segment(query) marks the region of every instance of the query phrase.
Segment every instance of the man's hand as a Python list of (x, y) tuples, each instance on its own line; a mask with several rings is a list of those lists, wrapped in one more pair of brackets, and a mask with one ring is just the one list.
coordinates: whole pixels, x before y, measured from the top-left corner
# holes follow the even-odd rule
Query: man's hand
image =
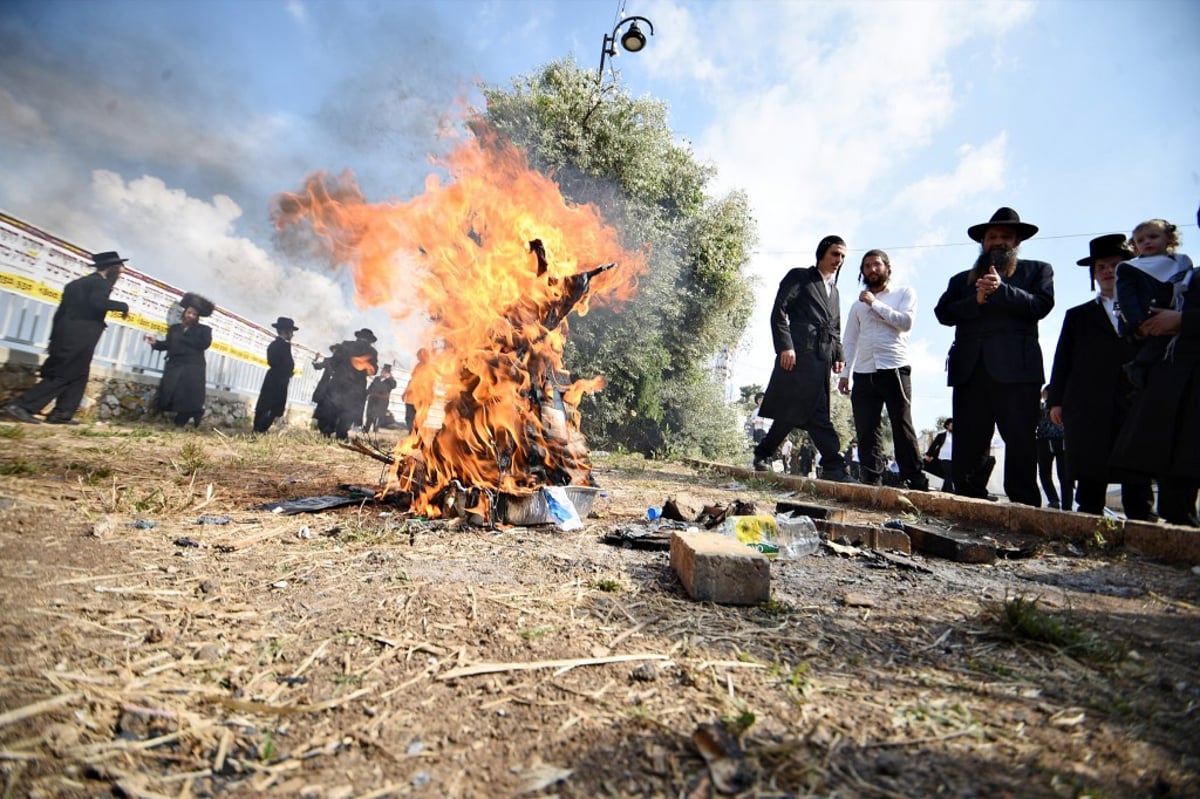
[(848, 395), (850, 392), (849, 383), (849, 379), (846, 377), (841, 377), (838, 382), (838, 386), (837, 387), (839, 392), (844, 395)]
[(843, 371), (845, 364), (841, 361), (835, 361), (833, 364), (833, 371), (835, 374), (839, 374)]
[(1181, 331), (1182, 323), (1182, 315), (1180, 311), (1158, 308), (1151, 308), (1149, 317), (1138, 326), (1138, 333), (1145, 336), (1174, 335)]
[(977, 294), (976, 299), (978, 304), (982, 304), (986, 303), (988, 299), (1001, 285), (1001, 279), (994, 266), (990, 266), (988, 273), (976, 281), (976, 288)]
[(1049, 410), (1049, 416), (1052, 422), (1060, 426), (1063, 426), (1062, 406), (1052, 406)]
[(859, 300), (870, 306), (875, 302), (875, 295), (870, 290), (864, 289), (859, 296)]
[(779, 355), (779, 364), (782, 369), (786, 371), (791, 371), (794, 367), (796, 362), (796, 358), (794, 349), (789, 349), (782, 351)]

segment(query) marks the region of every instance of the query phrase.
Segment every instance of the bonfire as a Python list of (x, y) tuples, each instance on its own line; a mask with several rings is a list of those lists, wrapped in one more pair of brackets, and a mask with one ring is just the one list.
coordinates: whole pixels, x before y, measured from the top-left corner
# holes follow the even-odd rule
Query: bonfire
[(551, 179), (530, 168), (522, 152), (491, 134), (467, 137), (441, 164), (447, 178), (430, 175), (422, 195), (403, 203), (368, 203), (351, 175), (310, 174), (301, 191), (277, 196), (273, 216), (278, 229), (311, 229), (334, 263), (352, 269), (359, 304), (385, 308), (394, 319), (428, 318), (405, 397), (417, 409), (413, 432), (399, 442), (389, 459), (393, 465), (382, 493), (400, 501), (413, 513), (438, 518), (456, 504), (489, 520), (500, 497), (530, 495), (547, 486), (592, 486), (591, 466), (578, 408), (583, 395), (603, 389), (604, 377), (574, 378), (562, 362), (571, 313), (585, 315), (594, 304), (616, 306), (632, 297), (645, 266), (644, 254), (622, 248), (617, 232), (601, 218), (595, 206), (568, 204)]

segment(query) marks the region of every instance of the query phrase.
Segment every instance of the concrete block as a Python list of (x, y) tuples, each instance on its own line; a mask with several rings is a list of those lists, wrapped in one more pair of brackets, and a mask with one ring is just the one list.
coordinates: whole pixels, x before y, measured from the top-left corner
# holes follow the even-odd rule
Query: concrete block
[(844, 521), (846, 516), (846, 510), (830, 506), (804, 503), (791, 500), (781, 500), (776, 503), (775, 510), (778, 514), (789, 512), (808, 516), (814, 520), (821, 519), (833, 521)]
[(1138, 521), (1126, 521), (1124, 527), (1124, 545), (1128, 548), (1140, 553), (1168, 562), (1190, 565), (1200, 565), (1200, 529), (1169, 524)]
[(1107, 520), (1099, 516), (1074, 512), (1039, 508), (1018, 504), (1010, 504), (1008, 508), (1008, 531), (1034, 535), (1048, 539), (1078, 541), (1085, 541), (1091, 539), (1098, 529), (1105, 531), (1105, 538), (1113, 538), (1113, 521), (1118, 526), (1123, 523), (1117, 520)]
[(770, 596), (770, 579), (769, 560), (762, 554), (731, 537), (709, 532), (685, 533), (675, 532), (671, 538), (670, 559), (672, 568), (679, 577), (690, 597), (697, 600), (732, 605), (754, 605), (767, 601)]
[(832, 540), (843, 538), (852, 545), (865, 547), (875, 550), (897, 550), (911, 555), (912, 549), (910, 539), (905, 531), (873, 525), (820, 520), (813, 520), (817, 529)]
[(909, 536), (913, 549), (923, 554), (944, 558), (963, 563), (993, 563), (997, 557), (995, 545), (991, 543), (960, 532), (944, 531), (905, 523), (905, 531)]

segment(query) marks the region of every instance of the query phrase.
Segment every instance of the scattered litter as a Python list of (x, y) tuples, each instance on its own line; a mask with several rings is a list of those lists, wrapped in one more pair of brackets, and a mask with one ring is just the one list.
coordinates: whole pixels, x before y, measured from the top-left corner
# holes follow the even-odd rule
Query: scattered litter
[(427, 785), (432, 780), (429, 774), (425, 772), (419, 772), (413, 776), (411, 782), (415, 788), (421, 788)]
[(720, 723), (706, 723), (698, 726), (692, 735), (693, 742), (707, 764), (709, 773), (714, 787), (722, 794), (735, 794), (747, 790), (753, 783), (753, 778), (740, 747), (736, 740), (728, 734)]
[(194, 539), (189, 537), (179, 537), (174, 540), (174, 545), (181, 547), (200, 547), (200, 543)]
[(270, 584), (270, 587), (278, 589), (286, 589), (289, 585), (288, 581), (284, 580), (280, 580)]
[(330, 495), (325, 495), (268, 503), (258, 506), (257, 509), (290, 515), (301, 513), (315, 512), (362, 503), (365, 498)]
[(107, 538), (113, 531), (114, 524), (111, 517), (106, 515), (95, 522), (92, 527), (91, 534), (97, 538)]
[(307, 526), (302, 526), (297, 532), (297, 537), (304, 540), (311, 539), (312, 535), (310, 528)]
[(560, 486), (542, 487), (542, 489), (550, 514), (559, 528), (564, 531), (570, 531), (581, 529), (583, 525), (575, 506), (566, 491), (565, 487)]
[(669, 550), (672, 531), (689, 529), (685, 522), (656, 520), (656, 524), (629, 524), (617, 526), (602, 539), (604, 543), (640, 549), (659, 550)]
[(202, 515), (196, 519), (196, 524), (205, 525), (215, 525), (219, 526), (229, 524), (231, 520), (229, 516), (220, 516)]
[(425, 749), (424, 743), (419, 739), (411, 742), (406, 749), (406, 754), (411, 757), (421, 754)]
[(129, 527), (137, 529), (153, 529), (157, 527), (157, 522), (150, 520), (140, 519), (129, 523)]
[(539, 792), (551, 786), (568, 778), (574, 773), (574, 769), (562, 769), (549, 764), (539, 764), (528, 769), (522, 777), (520, 785), (517, 791), (517, 795), (521, 795)]

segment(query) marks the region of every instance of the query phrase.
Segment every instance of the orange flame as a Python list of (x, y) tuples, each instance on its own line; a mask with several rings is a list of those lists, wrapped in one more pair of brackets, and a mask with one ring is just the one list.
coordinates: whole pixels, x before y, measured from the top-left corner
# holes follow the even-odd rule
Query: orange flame
[(376, 368), (371, 362), (371, 356), (367, 355), (361, 356), (352, 356), (350, 359), (352, 367), (358, 372), (362, 372), (369, 376), (373, 376), (376, 372)]
[[(627, 251), (593, 205), (568, 205), (552, 181), (529, 168), (521, 151), (487, 134), (466, 139), (442, 164), (451, 180), (428, 176), (424, 194), (404, 203), (368, 204), (351, 175), (311, 174), (301, 192), (277, 196), (273, 217), (280, 230), (304, 221), (320, 238), (336, 263), (352, 266), (358, 303), (385, 307), (395, 319), (420, 310), (433, 322), (417, 358), (404, 399), (416, 407), (415, 431), (395, 448), (397, 461), (389, 488), (413, 493), (412, 511), (440, 516), (442, 496), (455, 484), (507, 493), (527, 493), (542, 485), (589, 484), (591, 469), (576, 407), (584, 394), (602, 389), (603, 377), (571, 381), (562, 361), (570, 310), (586, 315), (591, 303), (617, 305), (631, 297), (645, 268), (643, 253)], [(540, 239), (547, 257), (540, 265), (529, 243)], [(587, 278), (584, 273), (615, 261), (617, 268)]]

